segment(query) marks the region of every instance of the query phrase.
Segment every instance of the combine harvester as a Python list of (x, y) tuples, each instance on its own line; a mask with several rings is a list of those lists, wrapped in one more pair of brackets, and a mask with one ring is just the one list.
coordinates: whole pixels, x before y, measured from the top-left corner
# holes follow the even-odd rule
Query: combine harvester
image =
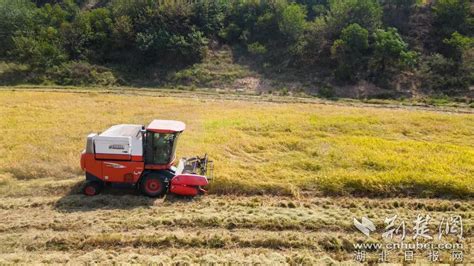
[(151, 197), (161, 196), (168, 192), (186, 196), (194, 196), (207, 192), (202, 188), (208, 184), (208, 179), (212, 179), (212, 161), (209, 161), (207, 156), (181, 159), (177, 167), (173, 166), (176, 158), (175, 153), (178, 138), (185, 128), (185, 124), (179, 121), (165, 120), (154, 120), (146, 128), (142, 125), (121, 124), (113, 126), (99, 135), (95, 133), (88, 135), (86, 148), (81, 154), (81, 168), (85, 171), (86, 181), (83, 190), (84, 194), (91, 196), (98, 194), (104, 186), (121, 184), (127, 187), (134, 187), (138, 189), (144, 194)]

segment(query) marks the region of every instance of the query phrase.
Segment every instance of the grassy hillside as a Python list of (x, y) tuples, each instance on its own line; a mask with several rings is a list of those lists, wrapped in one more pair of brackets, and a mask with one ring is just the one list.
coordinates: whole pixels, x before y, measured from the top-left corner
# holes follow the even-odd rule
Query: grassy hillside
[(197, 98), (161, 97), (151, 92), (147, 95), (111, 94), (101, 90), (78, 93), (74, 90), (58, 92), (12, 91), (4, 90), (0, 93), (0, 164), (0, 192), (5, 195), (19, 195), (37, 189), (43, 181), (60, 184), (69, 180), (79, 182), (83, 179), (79, 164), (79, 155), (85, 144), (85, 138), (88, 133), (101, 131), (116, 123), (132, 123), (145, 124), (155, 118), (183, 120), (188, 126), (178, 145), (178, 157), (208, 153), (215, 162), (215, 179), (210, 189), (212, 194), (279, 195), (293, 196), (306, 195), (340, 195), (440, 197), (472, 197), (474, 193), (474, 117), (470, 114), (443, 113), (439, 112), (313, 104), (229, 101), (217, 100), (211, 97)]
[[(1, 71), (6, 64), (0, 62), (0, 83), (4, 85), (29, 84), (50, 84), (82, 86), (141, 86), (160, 87), (164, 84), (223, 87), (233, 83), (250, 84), (249, 88), (280, 90), (285, 93), (307, 91), (326, 97), (377, 98), (408, 98), (422, 95), (466, 98), (469, 104), (473, 96), (474, 49), (473, 4), (468, 0), (442, 0), (430, 1), (408, 0), (348, 0), (344, 1), (310, 0), (249, 1), (245, 0), (225, 1), (188, 1), (34, 0), (0, 1), (0, 59), (12, 66), (9, 71)], [(229, 61), (224, 54), (231, 48), (236, 57)], [(224, 52), (217, 51), (224, 46)]]

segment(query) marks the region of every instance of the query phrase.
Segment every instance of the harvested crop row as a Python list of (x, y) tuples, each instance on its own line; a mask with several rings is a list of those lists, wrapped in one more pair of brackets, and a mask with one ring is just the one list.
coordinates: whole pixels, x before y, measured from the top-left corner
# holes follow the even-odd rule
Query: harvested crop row
[[(86, 255), (108, 254), (106, 261), (118, 259), (125, 254), (135, 254), (146, 262), (166, 253), (166, 261), (178, 259), (170, 250), (191, 250), (187, 262), (196, 262), (202, 249), (221, 258), (234, 251), (236, 259), (241, 260), (243, 254), (254, 255), (253, 261), (258, 263), (260, 254), (274, 253), (290, 262), (304, 254), (310, 260), (327, 255), (340, 261), (352, 259), (353, 244), (363, 240), (364, 236), (352, 226), (352, 218), (367, 215), (382, 229), (384, 217), (397, 214), (408, 222), (412, 220), (419, 214), (429, 214), (435, 219), (459, 213), (465, 218), (465, 244), (469, 250), (472, 239), (473, 225), (470, 218), (474, 216), (474, 205), (472, 201), (459, 201), (419, 199), (416, 203), (409, 199), (302, 198), (274, 197), (233, 197), (211, 196), (190, 201), (175, 198), (151, 200), (139, 196), (106, 194), (91, 198), (76, 194), (66, 195), (62, 197), (3, 198), (0, 213), (5, 222), (0, 226), (0, 243), (1, 257), (14, 259), (16, 254), (27, 252), (34, 254), (56, 254), (60, 257), (48, 256), (51, 261), (66, 259), (71, 262), (81, 261)], [(24, 257), (17, 262), (27, 262)], [(452, 206), (447, 210), (442, 206)], [(305, 223), (313, 225), (305, 228)], [(145, 199), (149, 204), (143, 205)]]

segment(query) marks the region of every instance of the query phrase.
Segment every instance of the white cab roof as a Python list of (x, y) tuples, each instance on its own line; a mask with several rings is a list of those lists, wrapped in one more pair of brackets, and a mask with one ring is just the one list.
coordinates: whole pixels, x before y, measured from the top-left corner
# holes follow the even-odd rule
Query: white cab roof
[(117, 137), (121, 136), (128, 137), (128, 136), (136, 138), (139, 137), (139, 131), (141, 130), (142, 126), (143, 125), (125, 124), (118, 124), (120, 125), (115, 125), (111, 127), (105, 131), (100, 134), (99, 136), (113, 137)]

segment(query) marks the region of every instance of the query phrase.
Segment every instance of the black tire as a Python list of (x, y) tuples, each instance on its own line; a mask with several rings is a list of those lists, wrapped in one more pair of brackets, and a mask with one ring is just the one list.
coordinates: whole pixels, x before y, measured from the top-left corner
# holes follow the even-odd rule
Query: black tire
[(88, 196), (92, 196), (96, 195), (100, 193), (102, 189), (102, 185), (98, 182), (94, 181), (86, 181), (86, 182), (83, 188), (83, 193)]
[(156, 197), (163, 196), (166, 192), (168, 188), (167, 182), (166, 182), (165, 178), (158, 175), (151, 174), (147, 174), (149, 175), (144, 176), (141, 181), (140, 184), (140, 189), (143, 194), (150, 197)]

